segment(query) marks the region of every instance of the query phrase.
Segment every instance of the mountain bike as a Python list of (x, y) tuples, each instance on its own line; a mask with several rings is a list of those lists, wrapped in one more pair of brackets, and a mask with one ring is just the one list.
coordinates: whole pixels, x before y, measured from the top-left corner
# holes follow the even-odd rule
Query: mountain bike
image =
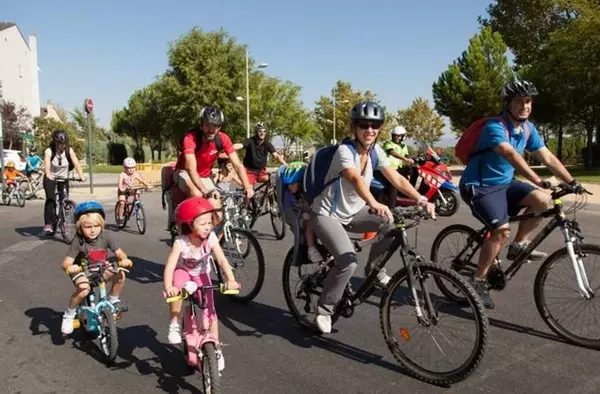
[[(57, 228), (59, 228), (63, 238), (67, 243), (71, 243), (75, 237), (76, 233), (74, 214), (77, 205), (73, 200), (69, 199), (69, 190), (66, 186), (67, 178), (57, 177), (54, 180), (56, 185), (55, 190), (55, 200), (56, 202), (54, 219), (52, 224), (53, 234), (56, 233)], [(72, 180), (81, 182), (81, 179), (70, 179)], [(63, 185), (60, 188), (59, 185)]]
[[(380, 324), (385, 342), (392, 355), (414, 377), (436, 384), (451, 384), (465, 379), (474, 372), (482, 360), (487, 346), (489, 324), (483, 304), (472, 287), (466, 280), (450, 270), (428, 263), (409, 246), (406, 231), (416, 226), (429, 216), (421, 209), (413, 207), (397, 207), (392, 210), (395, 226), (391, 231), (381, 231), (372, 239), (354, 242), (356, 252), (387, 237), (393, 237), (390, 247), (381, 255), (376, 257), (374, 267), (364, 280), (356, 292), (349, 283), (331, 317), (334, 324), (341, 316), (348, 318), (353, 315), (355, 307), (366, 301), (375, 291), (378, 286), (377, 275), (397, 249), (404, 265), (382, 289), (380, 304)], [(300, 208), (295, 211), (297, 219), (292, 228), (295, 238), (295, 243), (286, 256), (283, 268), (283, 289), (286, 303), (293, 317), (303, 326), (313, 328), (314, 324), (308, 318), (316, 314), (316, 303), (322, 291), (323, 282), (335, 263), (331, 255), (321, 244), (317, 244), (325, 260), (318, 264), (311, 263), (307, 256), (307, 249), (299, 236)], [(467, 301), (466, 307), (461, 308), (451, 299), (432, 293), (438, 280), (444, 280), (457, 289)], [(473, 336), (464, 352), (463, 359), (455, 365), (442, 366), (450, 356), (459, 354), (451, 346), (461, 343), (452, 336), (465, 336), (469, 334)], [(408, 319), (403, 323), (394, 323), (391, 318), (396, 307), (405, 307)], [(442, 332), (442, 323), (452, 320), (469, 327)], [(441, 357), (429, 366), (423, 366), (419, 360), (427, 354)], [(293, 285), (290, 279), (291, 273), (298, 273), (299, 282)], [(419, 337), (419, 329), (423, 330), (427, 338)], [(429, 354), (423, 347), (430, 345), (432, 349)], [(410, 346), (415, 343), (416, 348), (411, 351)]]
[[(582, 324), (573, 323), (567, 328), (566, 318), (585, 310), (591, 314), (594, 310), (595, 294), (600, 284), (591, 285), (587, 274), (597, 271), (590, 261), (587, 270), (583, 260), (593, 255), (600, 257), (600, 246), (583, 243), (584, 238), (580, 226), (576, 220), (575, 213), (585, 207), (587, 203), (586, 191), (582, 194), (578, 194), (574, 204), (570, 209), (564, 210), (561, 198), (577, 191), (569, 185), (562, 184), (552, 190), (551, 197), (553, 201), (552, 207), (546, 210), (522, 214), (509, 218), (510, 223), (535, 218), (552, 218), (531, 241), (527, 248), (520, 254), (508, 268), (502, 269), (500, 260), (497, 255), (487, 275), (488, 289), (502, 291), (525, 263), (529, 263), (528, 257), (533, 250), (540, 245), (547, 236), (557, 229), (563, 234), (565, 246), (552, 254), (541, 264), (534, 282), (534, 297), (537, 309), (545, 323), (558, 335), (571, 343), (600, 350), (600, 327), (597, 323), (600, 318), (586, 315), (591, 326), (586, 334)], [(431, 259), (439, 266), (444, 266), (462, 275), (472, 278), (478, 267), (478, 258), (474, 257), (490, 233), (486, 226), (478, 231), (464, 224), (454, 224), (443, 229), (434, 240), (431, 251)], [(556, 288), (565, 289), (563, 294), (575, 296), (575, 301), (582, 301), (581, 309), (570, 302), (557, 300), (558, 296), (552, 296), (547, 293)], [(465, 242), (454, 249), (449, 256), (444, 256), (441, 251), (443, 242), (454, 236)], [(438, 283), (440, 290), (448, 297), (460, 302), (463, 298), (455, 294), (442, 283)], [(562, 308), (567, 309), (565, 318), (556, 317)], [(556, 275), (553, 283), (553, 275), (562, 268), (566, 269), (564, 273)], [(569, 213), (575, 214), (573, 219), (566, 218)], [(549, 307), (555, 302), (555, 309)]]
[(249, 210), (251, 218), (250, 223), (250, 228), (253, 228), (258, 218), (267, 214), (270, 214), (271, 223), (276, 239), (279, 240), (283, 239), (285, 236), (286, 227), (284, 219), (277, 201), (275, 182), (276, 178), (276, 172), (271, 172), (269, 175), (269, 181), (264, 183), (255, 189), (255, 193), (249, 204)]

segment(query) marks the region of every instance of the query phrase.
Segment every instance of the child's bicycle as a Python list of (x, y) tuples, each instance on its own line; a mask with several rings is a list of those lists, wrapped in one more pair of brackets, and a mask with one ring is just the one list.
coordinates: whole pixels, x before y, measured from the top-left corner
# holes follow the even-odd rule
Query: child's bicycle
[[(19, 183), (19, 186), (23, 193), (26, 199), (30, 200), (37, 198), (37, 193), (43, 189), (43, 181), (44, 175), (43, 171), (38, 170), (32, 173), (29, 178), (22, 179)], [(31, 183), (31, 192), (29, 186)]]
[[(67, 243), (71, 243), (75, 237), (76, 233), (74, 214), (77, 205), (74, 201), (69, 199), (69, 189), (63, 185), (62, 188), (58, 188), (60, 184), (64, 184), (67, 180), (67, 178), (57, 177), (54, 180), (56, 184), (55, 193), (55, 200), (56, 202), (54, 220), (52, 225), (53, 233), (56, 233), (57, 228), (60, 229), (63, 238)], [(79, 179), (70, 179), (73, 181), (82, 181)], [(63, 193), (59, 192), (59, 189), (63, 189)]]
[[(146, 218), (143, 204), (140, 199), (140, 190), (149, 190), (144, 186), (127, 189), (126, 200), (117, 201), (115, 208), (115, 219), (118, 229), (123, 229), (133, 214), (135, 214), (137, 227), (140, 234), (144, 234), (146, 230)], [(123, 217), (119, 217), (118, 214), (122, 206), (123, 212)]]
[(25, 196), (22, 190), (18, 187), (18, 183), (20, 179), (20, 176), (15, 182), (11, 182), (7, 181), (2, 191), (2, 200), (5, 205), (9, 205), (14, 197), (17, 203), (20, 207), (25, 207)]
[(105, 271), (109, 270), (115, 273), (122, 271), (129, 274), (129, 270), (121, 267), (115, 260), (98, 264), (91, 267), (87, 264), (80, 266), (80, 273), (73, 276), (73, 281), (83, 275), (87, 277), (90, 283), (90, 293), (83, 303), (77, 307), (76, 316), (73, 323), (75, 329), (82, 326), (90, 339), (97, 339), (101, 351), (106, 365), (111, 365), (116, 358), (118, 346), (118, 341), (116, 321), (120, 319), (122, 312), (126, 312), (127, 308), (123, 306), (117, 308), (107, 299), (106, 284), (103, 275)]
[(226, 290), (219, 273), (219, 285), (199, 286), (193, 281), (187, 281), (178, 296), (167, 298), (168, 303), (183, 300), (187, 300), (182, 312), (182, 329), (183, 335), (181, 347), (186, 362), (193, 370), (198, 369), (202, 374), (204, 393), (216, 394), (221, 392), (220, 387), (220, 374), (218, 368), (217, 349), (218, 339), (209, 331), (209, 327), (205, 325), (202, 316), (202, 311), (207, 308), (206, 292), (218, 289), (223, 294), (238, 294), (240, 290)]

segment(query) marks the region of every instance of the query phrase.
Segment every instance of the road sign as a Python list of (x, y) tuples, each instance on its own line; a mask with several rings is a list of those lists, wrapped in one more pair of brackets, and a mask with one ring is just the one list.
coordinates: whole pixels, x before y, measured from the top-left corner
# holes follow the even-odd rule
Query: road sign
[(90, 114), (93, 112), (94, 104), (92, 100), (93, 99), (87, 99), (85, 100), (84, 105), (85, 112), (88, 114)]

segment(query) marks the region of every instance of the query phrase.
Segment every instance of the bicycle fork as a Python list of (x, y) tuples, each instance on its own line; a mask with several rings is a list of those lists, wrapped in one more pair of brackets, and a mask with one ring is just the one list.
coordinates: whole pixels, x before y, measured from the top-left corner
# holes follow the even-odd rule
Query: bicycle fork
[(584, 267), (581, 253), (576, 253), (575, 250), (574, 244), (577, 240), (577, 235), (572, 235), (568, 228), (563, 227), (563, 233), (565, 238), (566, 248), (574, 270), (578, 287), (579, 287), (579, 293), (584, 299), (589, 300), (595, 296), (593, 290), (590, 285)]
[(423, 276), (419, 272), (419, 276), (418, 280), (422, 290), (425, 303), (424, 308), (429, 311), (429, 315), (427, 318), (423, 312), (423, 307), (421, 306), (417, 292), (415, 273), (415, 264), (417, 264), (416, 271), (419, 271), (418, 263), (422, 261), (421, 257), (416, 255), (414, 251), (410, 250), (407, 252), (402, 252), (402, 256), (405, 261), (407, 261), (406, 265), (408, 286), (414, 299), (414, 306), (417, 317), (417, 321), (424, 326), (428, 327), (437, 321), (437, 315), (434, 310), (430, 295), (426, 287)]

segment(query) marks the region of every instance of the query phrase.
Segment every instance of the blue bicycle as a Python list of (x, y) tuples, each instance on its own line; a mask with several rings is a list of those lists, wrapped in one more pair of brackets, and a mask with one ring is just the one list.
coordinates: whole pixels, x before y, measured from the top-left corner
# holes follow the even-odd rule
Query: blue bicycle
[(111, 365), (116, 358), (118, 346), (118, 341), (116, 321), (121, 319), (121, 312), (126, 312), (128, 308), (120, 306), (118, 307), (108, 301), (104, 276), (105, 271), (110, 271), (117, 273), (121, 271), (127, 274), (129, 270), (122, 267), (115, 261), (107, 261), (103, 263), (89, 265), (85, 259), (83, 263), (80, 267), (80, 273), (73, 276), (73, 281), (84, 275), (88, 278), (91, 289), (84, 302), (77, 307), (76, 314), (73, 324), (74, 330), (83, 327), (90, 339), (97, 339), (101, 351), (106, 365)]

